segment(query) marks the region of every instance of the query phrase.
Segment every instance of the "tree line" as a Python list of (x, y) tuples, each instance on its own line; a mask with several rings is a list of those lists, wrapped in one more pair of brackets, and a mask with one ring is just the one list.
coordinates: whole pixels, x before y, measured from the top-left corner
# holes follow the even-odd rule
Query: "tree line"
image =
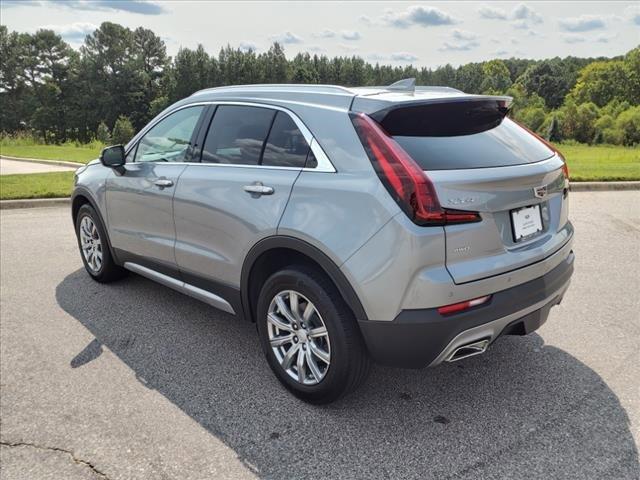
[(173, 59), (167, 55), (165, 42), (151, 30), (140, 27), (133, 30), (115, 23), (105, 22), (86, 38), (77, 51), (53, 31), (44, 29), (32, 34), (11, 31), (0, 25), (0, 132), (31, 134), (48, 143), (71, 141), (124, 141), (168, 105), (203, 88), (237, 84), (268, 83), (315, 83), (351, 86), (388, 85), (403, 78), (415, 77), (418, 85), (440, 85), (453, 87), (469, 93), (506, 94), (514, 97), (512, 116), (554, 141), (571, 140), (587, 143), (605, 143), (631, 145), (640, 143), (640, 46), (615, 58), (556, 58), (545, 60), (510, 59), (471, 63), (456, 67), (445, 65), (436, 69), (372, 64), (357, 56), (330, 57), (301, 53), (288, 60), (281, 45), (274, 43), (264, 54), (224, 46), (217, 55), (210, 54), (200, 45), (195, 49), (181, 48)]

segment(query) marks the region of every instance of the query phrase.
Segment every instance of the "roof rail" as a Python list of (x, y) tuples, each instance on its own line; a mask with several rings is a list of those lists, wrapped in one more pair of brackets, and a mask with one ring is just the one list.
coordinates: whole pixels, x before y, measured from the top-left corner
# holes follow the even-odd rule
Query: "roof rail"
[(193, 93), (192, 96), (208, 92), (220, 92), (236, 90), (242, 90), (247, 92), (254, 91), (266, 91), (289, 92), (305, 92), (343, 94), (352, 94), (352, 91), (345, 87), (333, 85), (307, 84), (247, 84), (243, 85), (232, 85), (202, 89)]

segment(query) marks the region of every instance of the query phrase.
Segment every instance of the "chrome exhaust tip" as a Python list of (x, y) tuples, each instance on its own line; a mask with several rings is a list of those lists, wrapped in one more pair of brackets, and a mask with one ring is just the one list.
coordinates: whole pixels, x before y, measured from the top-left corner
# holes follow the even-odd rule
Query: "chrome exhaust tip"
[(451, 354), (446, 357), (445, 362), (452, 362), (460, 360), (484, 353), (487, 349), (490, 343), (490, 339), (485, 339), (478, 341), (461, 346), (455, 349)]

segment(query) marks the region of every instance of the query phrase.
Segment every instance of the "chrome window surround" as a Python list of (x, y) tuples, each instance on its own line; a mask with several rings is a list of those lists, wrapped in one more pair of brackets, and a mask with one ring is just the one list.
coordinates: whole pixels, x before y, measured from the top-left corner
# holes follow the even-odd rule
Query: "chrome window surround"
[(177, 163), (185, 165), (196, 165), (210, 167), (258, 168), (265, 169), (288, 170), (333, 173), (337, 171), (322, 148), (307, 127), (297, 115), (284, 107), (263, 103), (235, 101), (207, 101), (205, 102), (196, 102), (184, 105), (172, 110), (148, 125), (142, 130), (127, 144), (126, 155), (136, 146), (139, 141), (149, 130), (169, 116), (182, 109), (198, 106), (215, 105), (226, 105), (249, 106), (261, 108), (266, 108), (286, 113), (294, 122), (306, 140), (317, 161), (317, 166), (314, 168), (305, 167), (301, 168), (295, 167), (271, 166), (259, 165), (230, 164), (214, 163), (190, 162), (166, 162), (169, 163)]

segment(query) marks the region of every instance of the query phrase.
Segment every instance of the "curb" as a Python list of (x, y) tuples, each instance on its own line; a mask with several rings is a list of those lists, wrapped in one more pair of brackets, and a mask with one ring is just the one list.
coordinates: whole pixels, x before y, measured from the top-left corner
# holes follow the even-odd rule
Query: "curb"
[(70, 198), (45, 198), (43, 199), (29, 199), (7, 200), (0, 201), (0, 210), (11, 209), (31, 208), (48, 207), (66, 206), (70, 204)]
[(570, 185), (570, 191), (573, 192), (608, 191), (625, 191), (640, 190), (640, 181), (613, 181), (611, 182), (572, 182)]
[(79, 168), (85, 165), (84, 163), (76, 162), (72, 162), (57, 160), (48, 160), (27, 158), (6, 156), (7, 155), (1, 155), (0, 158), (8, 160), (25, 162), (36, 163), (47, 165), (53, 165), (71, 167)]

